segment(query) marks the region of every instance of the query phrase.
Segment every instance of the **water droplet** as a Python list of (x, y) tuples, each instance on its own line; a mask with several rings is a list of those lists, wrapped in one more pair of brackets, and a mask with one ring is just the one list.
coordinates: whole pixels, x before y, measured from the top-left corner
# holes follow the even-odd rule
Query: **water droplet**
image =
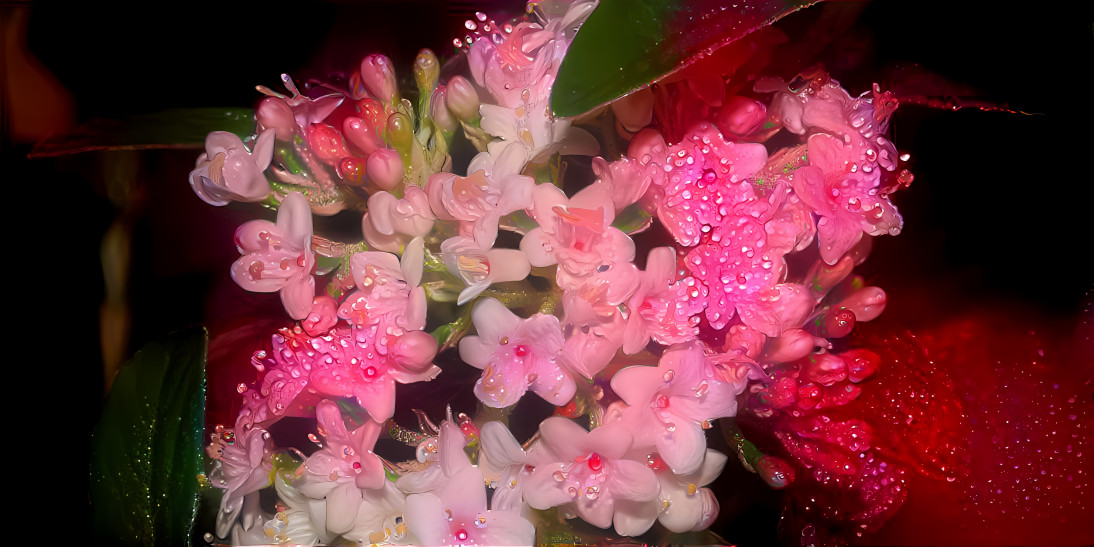
[[(674, 378), (675, 374), (674, 370), (670, 369), (665, 372), (662, 379), (666, 382), (672, 382)], [(692, 296), (698, 296), (698, 291), (695, 291), (695, 294)]]
[(588, 486), (585, 491), (585, 497), (590, 500), (594, 500), (598, 498), (600, 490), (598, 486)]

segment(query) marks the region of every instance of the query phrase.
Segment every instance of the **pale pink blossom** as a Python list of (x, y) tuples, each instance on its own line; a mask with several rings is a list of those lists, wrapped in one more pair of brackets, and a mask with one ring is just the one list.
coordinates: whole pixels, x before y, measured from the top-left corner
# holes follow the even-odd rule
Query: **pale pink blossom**
[(310, 207), (302, 194), (294, 192), (286, 196), (279, 207), (276, 224), (263, 220), (252, 220), (239, 227), (235, 234), (236, 245), (243, 256), (232, 265), (231, 272), (232, 278), (244, 289), (255, 292), (272, 292), (279, 291), (286, 310), (293, 319), (305, 319), (310, 311), (315, 294), (314, 279), (311, 274), (315, 261), (314, 254), (311, 248), (312, 226)]
[(660, 493), (652, 508), (647, 506), (647, 511), (656, 511), (656, 519), (671, 532), (678, 533), (703, 530), (709, 527), (720, 512), (717, 498), (711, 489), (706, 487), (720, 475), (727, 460), (726, 455), (713, 450), (707, 449), (701, 466), (694, 472), (687, 474), (674, 474), (665, 466), (656, 453), (650, 455), (651, 466), (654, 470), (660, 486)]
[(610, 189), (613, 203), (617, 212), (634, 203), (638, 202), (644, 195), (654, 180), (660, 181), (664, 173), (663, 169), (651, 163), (643, 164), (633, 159), (625, 157), (610, 163), (598, 156), (592, 159), (592, 167), (599, 180), (608, 185)]
[(398, 198), (386, 191), (379, 191), (370, 196), (367, 203), (368, 209), (362, 219), (362, 231), (366, 241), (372, 248), (393, 253), (402, 252), (403, 248), (415, 237), (424, 237), (431, 231), (435, 218), (425, 192), (416, 186), (406, 185), (403, 198)]
[(476, 383), (474, 390), (477, 397), (486, 405), (497, 408), (513, 406), (529, 389), (550, 403), (560, 407), (571, 400), (576, 390), (574, 379), (559, 365), (559, 356), (563, 346), (562, 331), (557, 317), (544, 314), (536, 314), (526, 319), (518, 317), (496, 299), (483, 299), (471, 312), (478, 335), (464, 337), (459, 344), (460, 357), (469, 364), (484, 371), (483, 377)]
[(485, 152), (474, 157), (468, 168), (469, 176), (462, 177), (449, 173), (438, 173), (431, 176), (426, 185), (429, 203), (438, 218), (459, 221), (461, 235), (473, 238), (485, 248), (493, 247), (497, 234), (500, 217), (531, 206), (534, 183), (532, 178), (518, 174), (523, 165), (521, 157), (510, 154), (495, 159)]
[(535, 527), (516, 511), (492, 510), (487, 509), (485, 486), (482, 474), (476, 467), (464, 467), (453, 476), (435, 493), (418, 493), (407, 496), (404, 512), (408, 529), (422, 545), (532, 545), (535, 540)]
[(630, 519), (640, 516), (633, 513), (634, 505), (622, 502), (648, 502), (657, 498), (659, 486), (653, 471), (643, 463), (625, 458), (632, 445), (632, 434), (621, 424), (610, 424), (588, 431), (566, 418), (552, 417), (540, 423), (540, 441), (555, 458), (552, 462), (537, 464), (526, 481), (523, 492), (525, 500), (531, 507), (542, 510), (562, 505), (590, 524), (606, 529), (615, 522), (617, 532), (628, 531)]
[(654, 446), (669, 467), (677, 474), (692, 473), (701, 466), (706, 445), (705, 433), (702, 425), (704, 421), (734, 416), (737, 410), (736, 397), (744, 389), (746, 378), (742, 377), (728, 383), (708, 357), (701, 342), (695, 341), (672, 347), (664, 353), (657, 367), (643, 366), (628, 367), (616, 373), (611, 382), (612, 389), (630, 407), (624, 411), (624, 422), (634, 425), (636, 433), (635, 444)]
[(233, 133), (218, 131), (209, 134), (205, 142), (205, 152), (198, 157), (195, 168), (189, 175), (190, 185), (199, 198), (211, 205), (221, 206), (233, 201), (257, 202), (266, 198), (271, 190), (264, 172), (273, 159), (274, 131), (263, 131), (255, 140), (252, 150), (248, 150), (240, 138)]
[(561, 189), (549, 184), (538, 185), (533, 194), (534, 207), (530, 212), (539, 225), (523, 237), (520, 246), (533, 266), (541, 267), (559, 264), (555, 279), (562, 289), (573, 289), (579, 287), (585, 279), (597, 273), (606, 271), (616, 265), (633, 261), (635, 254), (634, 242), (620, 230), (611, 226), (615, 213), (610, 187), (601, 182), (597, 182), (581, 190), (571, 198), (567, 198)]
[(273, 466), (269, 458), (274, 447), (266, 430), (251, 424), (242, 415), (237, 418), (235, 428), (227, 431), (227, 441), (219, 443), (220, 451), (214, 457), (219, 462), (209, 478), (213, 486), (225, 489), (216, 521), (216, 533), (218, 537), (226, 538), (236, 523), (244, 504), (244, 498), (269, 485), (269, 476)]
[(638, 270), (633, 264), (624, 263), (589, 278), (578, 288), (563, 291), (562, 302), (565, 313), (562, 324), (566, 340), (563, 350), (563, 359), (569, 368), (589, 378), (594, 378), (612, 359), (623, 344), (626, 327), (626, 321), (619, 307), (638, 286)]
[(309, 498), (326, 500), (325, 529), (333, 535), (342, 534), (353, 528), (357, 519), (359, 506), (370, 490), (382, 489), (387, 481), (383, 465), (378, 457), (372, 451), (382, 428), (381, 424), (371, 420), (351, 430), (347, 429), (337, 402), (328, 399), (320, 402), (316, 407), (316, 418), (320, 432), (323, 436), (322, 446), (302, 463), (303, 475), (292, 485)]
[(458, 295), (457, 304), (462, 305), (479, 295), (493, 283), (524, 280), (530, 272), (530, 263), (522, 251), (513, 249), (495, 248), (484, 248), (473, 239), (461, 236), (455, 236), (444, 241), (441, 245), (442, 258), (450, 272), (457, 275), (468, 286)]

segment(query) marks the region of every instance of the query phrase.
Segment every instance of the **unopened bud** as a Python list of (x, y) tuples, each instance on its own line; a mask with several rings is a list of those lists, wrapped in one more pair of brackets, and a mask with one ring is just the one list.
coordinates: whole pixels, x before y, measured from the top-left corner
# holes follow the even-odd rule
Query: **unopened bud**
[(453, 114), (461, 121), (471, 121), (479, 116), (479, 98), (473, 86), (464, 78), (460, 76), (455, 76), (448, 81), (447, 88), (447, 97), (448, 107)]
[(394, 189), (404, 178), (404, 167), (401, 157), (396, 151), (385, 148), (381, 148), (374, 151), (366, 160), (366, 172), (370, 180), (379, 187), (385, 190)]
[(420, 91), (423, 95), (430, 93), (436, 88), (438, 82), (439, 72), (439, 62), (435, 54), (429, 49), (422, 49), (419, 53), (414, 64), (414, 74), (416, 83)]
[(265, 130), (274, 130), (277, 140), (288, 141), (297, 130), (298, 126), (291, 108), (283, 99), (276, 97), (266, 97), (261, 101), (256, 109), (256, 118), (261, 128)]
[(380, 54), (374, 54), (366, 57), (362, 61), (360, 71), (362, 82), (366, 90), (374, 97), (384, 102), (391, 103), (398, 99), (397, 83), (391, 61), (388, 57)]
[(452, 133), (458, 126), (459, 120), (456, 119), (450, 111), (447, 105), (447, 97), (446, 86), (440, 86), (435, 89), (430, 104), (430, 113), (432, 118), (442, 130)]

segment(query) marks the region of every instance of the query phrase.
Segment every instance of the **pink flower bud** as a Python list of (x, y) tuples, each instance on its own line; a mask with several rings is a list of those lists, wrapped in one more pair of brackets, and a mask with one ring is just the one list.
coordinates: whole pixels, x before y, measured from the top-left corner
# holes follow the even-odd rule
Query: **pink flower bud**
[(345, 118), (342, 125), (344, 135), (351, 145), (362, 152), (364, 156), (368, 156), (374, 151), (382, 146), (380, 138), (377, 134), (373, 125), (361, 118), (351, 116)]
[(385, 190), (390, 190), (394, 188), (403, 180), (404, 170), (402, 159), (395, 150), (380, 148), (371, 153), (366, 162), (366, 169), (369, 179), (376, 185)]
[(839, 354), (847, 364), (848, 368), (848, 379), (854, 383), (858, 383), (871, 376), (879, 369), (881, 358), (878, 354), (866, 349), (853, 349)]
[(410, 331), (398, 338), (394, 346), (394, 356), (403, 367), (413, 371), (423, 371), (429, 368), (438, 350), (438, 343), (431, 335), (422, 331)]
[(431, 116), (441, 129), (447, 132), (453, 132), (458, 126), (459, 122), (450, 111), (447, 105), (447, 97), (446, 86), (438, 86), (434, 92), (430, 104)]
[(288, 141), (296, 131), (298, 126), (291, 108), (284, 100), (276, 97), (266, 97), (259, 104), (256, 110), (256, 116), (259, 126), (266, 130), (273, 130), (277, 139), (283, 141)]
[(454, 76), (448, 81), (447, 88), (447, 105), (451, 112), (460, 120), (465, 121), (469, 121), (478, 117), (480, 101), (476, 91), (472, 85), (464, 78), (460, 76)]
[(366, 161), (359, 158), (350, 156), (341, 160), (338, 165), (337, 172), (345, 183), (354, 186), (362, 186), (366, 180)]
[(350, 155), (344, 145), (342, 134), (333, 127), (325, 124), (313, 123), (307, 128), (307, 137), (308, 145), (320, 160), (332, 166), (337, 166), (341, 159)]
[(754, 359), (758, 357), (766, 340), (765, 335), (755, 329), (742, 324), (731, 326), (725, 338), (724, 351), (729, 352), (737, 351), (739, 355)]
[(874, 286), (869, 286), (861, 289), (839, 303), (837, 307), (843, 307), (849, 309), (854, 312), (857, 321), (869, 321), (875, 319), (881, 314), (885, 307), (887, 302), (887, 297), (885, 293), (881, 288)]
[(649, 87), (635, 92), (611, 103), (611, 108), (617, 119), (625, 129), (632, 132), (640, 130), (652, 121), (654, 97)]
[(767, 111), (765, 105), (757, 101), (739, 96), (735, 96), (728, 99), (715, 117), (714, 123), (724, 135), (732, 135), (740, 137), (746, 136), (760, 128), (763, 124), (767, 117)]
[(374, 97), (384, 102), (393, 102), (398, 99), (396, 79), (391, 61), (388, 57), (380, 54), (374, 54), (366, 57), (362, 60), (360, 71), (362, 82), (367, 91)]
[(301, 323), (302, 328), (311, 336), (320, 336), (326, 333), (337, 321), (337, 302), (331, 297), (327, 295), (321, 295), (315, 297), (312, 302), (312, 306), (308, 315)]
[(660, 133), (654, 129), (646, 128), (636, 134), (631, 141), (628, 149), (627, 156), (638, 160), (640, 164), (645, 165), (651, 162), (658, 164), (664, 163), (665, 159), (665, 153), (668, 147), (664, 139)]
[(835, 383), (846, 379), (848, 375), (848, 368), (846, 362), (838, 356), (830, 353), (817, 353), (806, 358), (802, 364), (799, 380), (810, 381), (829, 387)]
[(801, 329), (788, 329), (779, 336), (770, 340), (766, 349), (762, 360), (766, 362), (777, 363), (792, 361), (805, 356), (812, 352), (815, 346), (814, 336)]

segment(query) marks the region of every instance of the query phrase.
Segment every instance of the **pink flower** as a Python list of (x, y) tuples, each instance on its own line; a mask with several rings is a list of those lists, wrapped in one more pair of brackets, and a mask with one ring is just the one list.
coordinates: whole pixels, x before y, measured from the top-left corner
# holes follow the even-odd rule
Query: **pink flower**
[(430, 205), (438, 218), (459, 221), (461, 235), (472, 237), (485, 248), (493, 247), (497, 234), (499, 219), (504, 216), (531, 206), (534, 183), (530, 177), (520, 175), (519, 171), (523, 167), (522, 158), (509, 154), (494, 159), (486, 152), (476, 155), (468, 168), (469, 176), (461, 177), (448, 173), (437, 173), (430, 178), (426, 185)]
[(359, 507), (363, 500), (363, 491), (382, 489), (387, 481), (382, 463), (372, 451), (383, 426), (371, 420), (351, 431), (347, 429), (337, 404), (330, 400), (324, 400), (316, 406), (316, 417), (320, 432), (324, 438), (322, 447), (306, 459), (303, 465), (303, 477), (293, 485), (310, 498), (326, 500), (326, 529), (333, 534), (341, 534), (354, 527)]
[(624, 421), (634, 425), (639, 432), (635, 444), (656, 446), (658, 452), (675, 474), (693, 473), (702, 464), (706, 443), (702, 422), (718, 418), (735, 416), (737, 407), (736, 396), (745, 388), (745, 377), (733, 383), (724, 381), (707, 355), (701, 342), (695, 341), (686, 344), (674, 346), (664, 353), (657, 367), (641, 366), (628, 367), (616, 373), (611, 382), (612, 389), (630, 408), (624, 411)]
[(793, 187), (800, 199), (821, 217), (817, 224), (821, 255), (826, 264), (835, 264), (841, 256), (857, 243), (864, 233), (871, 235), (898, 234), (902, 228), (902, 218), (887, 197), (879, 192), (880, 171), (876, 169), (869, 171), (859, 168), (851, 146), (844, 145), (838, 138), (824, 134), (815, 134), (808, 139), (808, 154), (810, 165), (798, 169), (793, 175)]
[(719, 505), (717, 498), (709, 488), (703, 488), (718, 478), (728, 459), (723, 453), (707, 449), (701, 467), (693, 473), (679, 475), (671, 472), (657, 462), (658, 456), (654, 454), (654, 467), (660, 486), (661, 491), (656, 508), (660, 511), (656, 519), (670, 531), (677, 533), (707, 529), (718, 515)]
[(492, 284), (498, 282), (517, 281), (525, 279), (530, 272), (530, 263), (522, 251), (511, 249), (494, 249), (484, 248), (471, 238), (456, 236), (445, 241), (440, 245), (443, 259), (450, 272), (459, 276), (468, 286), (458, 295), (457, 304), (462, 305), (479, 295)]
[(269, 485), (269, 478), (272, 467), (269, 456), (273, 449), (273, 444), (266, 430), (253, 426), (241, 415), (237, 420), (235, 429), (223, 432), (222, 437), (227, 441), (220, 443), (221, 451), (215, 458), (219, 463), (211, 475), (211, 483), (216, 487), (225, 489), (216, 521), (216, 532), (218, 537), (226, 538), (235, 524), (242, 509), (245, 497)]
[(412, 494), (407, 497), (404, 512), (408, 529), (422, 545), (532, 545), (535, 540), (535, 528), (516, 511), (488, 510), (483, 476), (477, 468), (468, 466), (460, 470), (436, 493), (422, 493)]
[(611, 226), (615, 213), (610, 187), (599, 181), (587, 187), (568, 199), (560, 189), (550, 184), (537, 185), (533, 195), (534, 201), (533, 218), (541, 225), (524, 236), (520, 245), (534, 267), (544, 267), (559, 263), (556, 280), (562, 289), (573, 289), (579, 287), (585, 279), (599, 272), (606, 271), (617, 264), (631, 262), (635, 255), (634, 243), (626, 234)]
[(376, 249), (391, 252), (400, 252), (413, 238), (426, 236), (432, 229), (435, 217), (430, 207), (426, 193), (416, 186), (407, 185), (402, 199), (398, 198), (386, 191), (379, 191), (370, 196), (367, 203), (368, 209), (362, 219), (362, 232), (369, 245)]
[(245, 223), (235, 233), (236, 244), (243, 256), (233, 264), (231, 271), (232, 278), (244, 289), (255, 292), (270, 292), (279, 291), (286, 310), (293, 319), (305, 319), (310, 311), (315, 294), (314, 279), (311, 274), (315, 261), (311, 248), (312, 226), (310, 207), (302, 194), (294, 192), (286, 196), (279, 207), (276, 224), (263, 220), (256, 220)]
[(215, 206), (221, 206), (233, 201), (257, 202), (264, 199), (270, 194), (270, 186), (264, 174), (265, 169), (270, 165), (273, 155), (274, 131), (263, 131), (255, 141), (252, 151), (248, 151), (239, 137), (229, 132), (218, 131), (208, 134), (205, 144), (205, 152), (198, 157), (196, 168), (188, 175), (191, 186), (201, 200)]
[(566, 418), (552, 417), (540, 423), (540, 441), (555, 458), (552, 462), (536, 465), (527, 480), (524, 489), (525, 500), (532, 507), (541, 510), (563, 505), (572, 510), (585, 521), (601, 528), (607, 528), (615, 521), (617, 532), (638, 515), (631, 513), (632, 506), (621, 501), (648, 502), (656, 499), (660, 488), (652, 470), (644, 464), (624, 457), (632, 446), (632, 437), (626, 428), (614, 424), (600, 427), (590, 432)]
[(725, 223), (724, 219), (731, 214), (730, 208), (757, 198), (755, 191), (747, 179), (762, 167), (767, 158), (767, 151), (762, 144), (727, 142), (713, 125), (705, 122), (695, 127), (682, 142), (669, 148), (663, 163), (666, 174), (664, 182), (664, 199), (658, 203), (658, 217), (668, 230), (682, 246), (695, 246), (707, 234)]
[(637, 286), (637, 269), (632, 264), (624, 263), (588, 279), (578, 288), (564, 291), (562, 301), (565, 314), (562, 324), (566, 340), (563, 350), (563, 357), (569, 368), (591, 379), (609, 364), (623, 343), (626, 323), (619, 307)]
[(645, 348), (651, 338), (658, 343), (669, 345), (693, 339), (698, 333), (698, 313), (703, 309), (695, 304), (698, 300), (684, 300), (683, 293), (688, 288), (685, 282), (676, 280), (676, 253), (671, 247), (659, 247), (651, 250), (648, 256), (645, 271), (640, 274), (637, 288), (627, 301), (628, 314), (623, 341), (623, 351), (628, 354), (635, 354)]
[(488, 406), (501, 408), (513, 405), (530, 389), (549, 403), (560, 406), (569, 402), (577, 389), (574, 380), (557, 363), (563, 344), (562, 330), (556, 317), (544, 314), (536, 314), (526, 319), (518, 317), (496, 299), (483, 299), (471, 312), (478, 335), (461, 338), (459, 346), (461, 358), (470, 365), (484, 370), (484, 376), (475, 384), (475, 395)]
[(424, 244), (421, 238), (416, 238), (407, 244), (401, 259), (392, 253), (370, 251), (355, 253), (350, 259), (350, 267), (357, 290), (349, 295), (339, 307), (338, 315), (355, 325), (374, 325), (382, 323), (385, 329), (395, 329), (390, 333), (397, 336), (407, 331), (421, 330), (425, 327), (426, 313), (426, 301), (424, 289), (419, 286), (423, 272)]

